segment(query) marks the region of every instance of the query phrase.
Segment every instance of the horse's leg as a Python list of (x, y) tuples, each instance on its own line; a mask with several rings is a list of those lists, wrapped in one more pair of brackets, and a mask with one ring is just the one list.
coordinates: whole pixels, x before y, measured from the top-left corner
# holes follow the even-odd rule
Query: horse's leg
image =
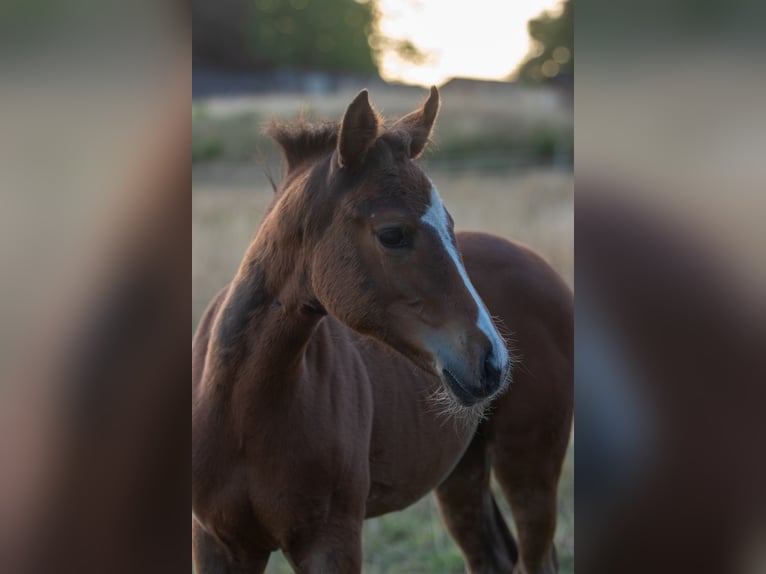
[[(494, 416), (495, 429), (492, 452), (492, 464), (495, 475), (510, 505), (516, 527), (519, 550), (519, 559), (514, 574), (552, 574), (559, 570), (553, 543), (557, 517), (557, 487), (568, 440), (571, 417), (564, 416), (560, 423), (552, 423), (556, 418), (543, 416), (537, 426), (532, 422), (526, 432), (515, 426), (510, 414), (500, 404)], [(512, 399), (513, 391), (508, 396)]]
[(269, 559), (270, 553), (256, 553), (243, 560), (233, 561), (228, 554), (217, 541), (203, 530), (196, 521), (192, 519), (192, 554), (194, 574), (262, 574), (265, 570)]
[[(327, 525), (319, 526), (297, 537), (284, 552), (286, 557), (297, 574), (323, 574), (327, 573), (346, 574), (360, 574), (362, 570), (362, 551), (361, 536), (362, 526), (361, 521), (357, 524), (337, 524), (329, 529)], [(334, 521), (331, 517), (327, 522), (331, 525)]]
[(436, 496), (441, 514), (448, 530), (459, 546), (464, 555), (471, 574), (481, 574), (510, 573), (517, 558), (517, 549), (513, 539), (490, 491), (490, 465), (485, 441), (478, 433), (452, 473), (436, 490)]
[(520, 551), (520, 559), (515, 574), (554, 574), (558, 570), (553, 540), (556, 523), (556, 509), (557, 481), (555, 477), (544, 477), (544, 471), (533, 461), (504, 453), (497, 456), (495, 464), (495, 473), (510, 505), (517, 531)]
[(511, 469), (517, 465), (524, 467), (525, 463), (518, 460), (506, 464), (502, 458), (495, 470), (496, 475), (510, 504), (518, 536), (520, 551), (520, 561), (514, 573), (523, 574), (553, 574), (558, 571), (553, 540), (556, 522), (556, 485), (527, 474), (532, 468), (527, 466), (525, 470), (515, 471)]

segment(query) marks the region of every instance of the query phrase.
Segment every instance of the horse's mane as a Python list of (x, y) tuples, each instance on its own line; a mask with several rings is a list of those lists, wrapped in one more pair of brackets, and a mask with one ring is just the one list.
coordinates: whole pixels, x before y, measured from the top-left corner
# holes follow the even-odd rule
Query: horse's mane
[[(323, 120), (310, 121), (303, 117), (289, 122), (283, 122), (279, 120), (272, 120), (263, 131), (279, 145), (286, 165), (285, 176), (295, 169), (295, 168), (309, 160), (315, 160), (334, 151), (338, 144), (340, 122)], [(378, 115), (379, 121), (378, 137), (401, 149), (408, 149), (412, 137), (406, 130), (398, 129), (395, 122), (391, 127), (386, 126), (385, 119)], [(277, 187), (272, 180), (272, 185), (276, 191)]]
[(286, 163), (288, 172), (305, 160), (334, 150), (337, 145), (339, 122), (324, 121), (310, 122), (304, 118), (289, 123), (285, 123), (275, 120), (268, 125), (265, 131), (280, 147)]

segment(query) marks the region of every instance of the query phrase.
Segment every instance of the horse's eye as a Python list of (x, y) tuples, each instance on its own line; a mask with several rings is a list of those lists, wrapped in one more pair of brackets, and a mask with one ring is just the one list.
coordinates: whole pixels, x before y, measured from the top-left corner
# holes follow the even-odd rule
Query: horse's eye
[(409, 243), (404, 231), (401, 227), (392, 227), (383, 229), (377, 233), (377, 238), (382, 245), (387, 248), (400, 248), (407, 247)]

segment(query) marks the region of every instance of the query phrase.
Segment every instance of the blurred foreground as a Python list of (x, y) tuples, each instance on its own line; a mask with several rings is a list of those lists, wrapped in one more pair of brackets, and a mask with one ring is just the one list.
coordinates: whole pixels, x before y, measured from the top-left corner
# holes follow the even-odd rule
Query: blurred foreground
[(577, 464), (578, 569), (588, 573), (691, 572), (755, 574), (766, 571), (766, 363), (766, 264), (765, 185), (766, 115), (762, 112), (766, 78), (762, 64), (764, 4), (752, 2), (630, 3), (587, 0), (578, 4), (576, 100), (577, 133), (576, 186), (576, 396), (579, 448)]

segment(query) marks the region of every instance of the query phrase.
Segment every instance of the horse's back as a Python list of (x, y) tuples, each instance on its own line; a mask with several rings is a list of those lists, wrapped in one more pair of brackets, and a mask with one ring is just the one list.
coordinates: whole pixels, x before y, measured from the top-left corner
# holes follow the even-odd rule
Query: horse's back
[(572, 327), (573, 305), (572, 292), (557, 272), (537, 253), (527, 246), (492, 235), (478, 232), (458, 232), (457, 239), (459, 248), (472, 281), (490, 310), (495, 307), (510, 314), (510, 317), (501, 316), (505, 321), (514, 320), (500, 327), (516, 330), (516, 320), (525, 322), (533, 318), (540, 322), (562, 346), (572, 345)]
[(556, 271), (538, 254), (526, 246), (484, 233), (464, 232), (456, 235), (468, 274), (493, 317), (499, 322), (499, 328), (510, 341), (511, 354), (514, 359), (513, 377), (510, 389), (496, 399), (492, 427), (500, 426), (521, 434), (542, 432), (545, 436), (568, 437), (573, 405), (573, 296), (571, 290)]

